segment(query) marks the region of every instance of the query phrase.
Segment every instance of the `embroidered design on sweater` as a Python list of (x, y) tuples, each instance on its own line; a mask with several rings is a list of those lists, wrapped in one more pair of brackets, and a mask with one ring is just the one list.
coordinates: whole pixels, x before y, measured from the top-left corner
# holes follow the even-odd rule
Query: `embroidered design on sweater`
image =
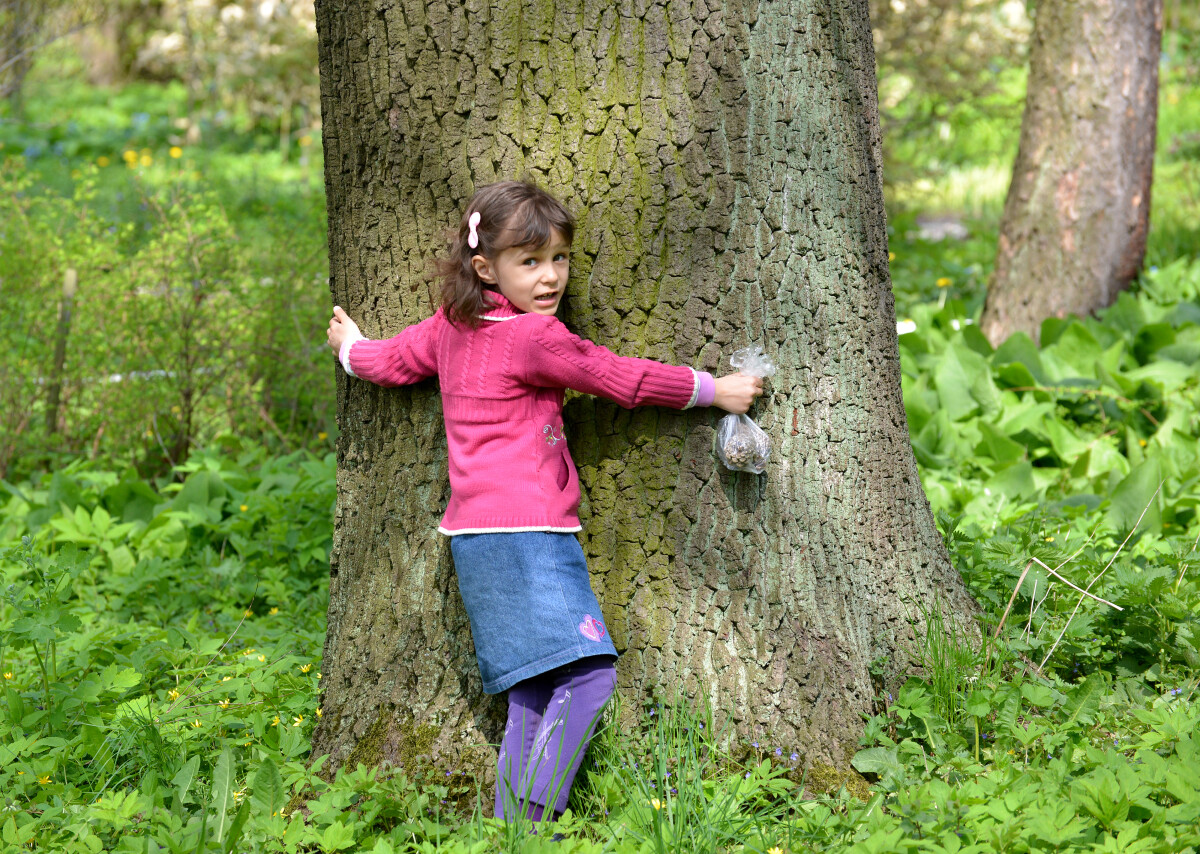
[(559, 441), (566, 441), (564, 426), (555, 427), (551, 425), (545, 425), (542, 432), (546, 442), (552, 446), (556, 445)]
[(597, 642), (601, 641), (606, 635), (606, 630), (602, 622), (587, 614), (578, 627), (581, 634), (588, 639)]

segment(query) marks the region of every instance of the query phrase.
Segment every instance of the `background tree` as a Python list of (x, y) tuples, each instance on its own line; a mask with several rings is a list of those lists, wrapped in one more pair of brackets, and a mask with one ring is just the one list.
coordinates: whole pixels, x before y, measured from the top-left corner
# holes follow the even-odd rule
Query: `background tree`
[[(623, 410), (607, 402), (577, 397), (566, 405), (567, 430), (584, 488), (583, 541), (612, 636), (622, 650), (618, 687), (631, 714), (651, 695), (707, 695), (738, 734), (796, 746), (806, 766), (845, 768), (876, 692), (870, 664), (883, 661), (888, 681), (906, 667), (917, 611), (939, 606), (956, 619), (974, 608), (933, 523), (911, 452), (903, 407), (883, 208), (874, 64), (866, 0), (806, 0), (745, 5), (477, 2), (388, 3), (322, 0), (317, 8), (333, 297), (373, 336), (388, 335), (432, 312), (434, 291), (422, 277), (475, 186), (527, 172), (567, 199), (580, 218), (565, 320), (580, 333), (619, 352), (721, 371), (735, 347), (763, 341), (781, 366), (757, 415), (774, 440), (775, 456), (766, 477), (720, 471), (712, 451), (716, 416), (710, 411)], [(339, 476), (320, 725), (314, 735), (313, 756), (332, 753), (332, 764), (427, 759), (487, 776), (502, 705), (483, 699), (446, 539), (435, 531), (447, 494), (445, 443), (435, 387), (386, 390), (339, 376)]]
[(78, 0), (72, 3), (65, 0), (0, 0), (0, 98), (7, 99), (14, 113), (20, 114), (22, 88), (26, 76), (31, 68), (37, 52), (66, 35), (76, 32), (100, 16), (100, 0)]
[(1110, 304), (1138, 272), (1145, 252), (1156, 132), (1158, 71), (1162, 33), (1163, 0), (1044, 0), (1037, 8), (1021, 140), (1002, 220), (995, 269), (981, 319), (981, 330), (995, 345), (1017, 330), (1037, 339), (1043, 318), (1087, 314)]
[[(889, 182), (905, 181), (912, 173), (935, 172), (947, 157), (965, 157), (965, 152), (952, 152), (949, 138), (955, 126), (978, 126), (981, 119), (1017, 126), (1020, 114), (1019, 101), (1007, 94), (1015, 86), (1010, 78), (1025, 71), (1030, 23), (1023, 0), (869, 0), (878, 74), (881, 122), (885, 140), (886, 169)], [(915, 161), (902, 155), (906, 144), (934, 156)], [(1012, 158), (1008, 148), (1004, 147), (1005, 159)], [(1003, 134), (995, 143), (1002, 145)]]

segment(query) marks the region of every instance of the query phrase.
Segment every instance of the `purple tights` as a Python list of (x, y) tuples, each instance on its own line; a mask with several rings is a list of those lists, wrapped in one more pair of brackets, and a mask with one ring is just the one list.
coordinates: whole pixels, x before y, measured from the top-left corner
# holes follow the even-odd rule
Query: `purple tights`
[(498, 819), (522, 810), (535, 821), (541, 821), (543, 811), (548, 805), (558, 814), (565, 810), (570, 789), (600, 714), (615, 688), (616, 676), (613, 660), (610, 656), (595, 656), (575, 661), (518, 683), (508, 690), (508, 719), (499, 752), (495, 812)]

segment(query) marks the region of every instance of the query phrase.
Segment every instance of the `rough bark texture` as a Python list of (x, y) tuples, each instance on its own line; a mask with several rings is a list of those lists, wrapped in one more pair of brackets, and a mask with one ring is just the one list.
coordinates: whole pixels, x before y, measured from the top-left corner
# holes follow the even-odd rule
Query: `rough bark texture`
[[(774, 441), (774, 457), (765, 477), (724, 472), (713, 455), (717, 411), (623, 410), (607, 401), (569, 397), (565, 422), (584, 490), (582, 540), (620, 661), (619, 688), (632, 715), (647, 696), (706, 695), (739, 736), (797, 748), (808, 767), (846, 768), (875, 692), (868, 667), (878, 659), (895, 673), (905, 668), (911, 618), (938, 598), (949, 615), (974, 609), (933, 524), (908, 440), (888, 268), (873, 57), (865, 0), (796, 0), (748, 6), (737, 2), (487, 2), (318, 0), (318, 15), (333, 297), (373, 336), (389, 335), (432, 312), (426, 264), (476, 185), (529, 173), (569, 202), (579, 219), (565, 319), (577, 332), (617, 351), (722, 372), (734, 348), (762, 341), (781, 367), (755, 414)], [(435, 385), (387, 391), (339, 375), (339, 491), (324, 672), (324, 717), (314, 737), (314, 756), (332, 753), (332, 763), (431, 760), (489, 778), (501, 721), (501, 702), (482, 696), (466, 617), (456, 588), (448, 541), (435, 531), (447, 498), (446, 452)]]
[(981, 320), (982, 331), (996, 345), (1018, 330), (1038, 340), (1041, 321), (1050, 316), (1085, 315), (1111, 304), (1138, 272), (1145, 254), (1157, 114), (1157, 81), (1162, 32), (1162, 0), (1043, 0), (1038, 5), (1021, 139), (1002, 221), (995, 269)]

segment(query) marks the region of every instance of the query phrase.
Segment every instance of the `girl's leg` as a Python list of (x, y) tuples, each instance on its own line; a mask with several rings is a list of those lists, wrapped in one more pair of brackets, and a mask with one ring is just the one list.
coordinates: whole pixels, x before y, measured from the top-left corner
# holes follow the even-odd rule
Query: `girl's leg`
[(544, 675), (552, 678), (552, 693), (534, 737), (532, 751), (524, 772), (528, 780), (521, 788), (529, 793), (529, 800), (559, 813), (565, 810), (569, 793), (596, 724), (616, 685), (616, 674), (613, 658), (606, 656), (597, 656), (578, 660)]
[(529, 790), (520, 783), (526, 776), (525, 771), (536, 733), (553, 692), (553, 683), (547, 674), (541, 674), (517, 684), (508, 690), (508, 716), (499, 754), (496, 785), (495, 814), (496, 818), (513, 817), (529, 800)]

